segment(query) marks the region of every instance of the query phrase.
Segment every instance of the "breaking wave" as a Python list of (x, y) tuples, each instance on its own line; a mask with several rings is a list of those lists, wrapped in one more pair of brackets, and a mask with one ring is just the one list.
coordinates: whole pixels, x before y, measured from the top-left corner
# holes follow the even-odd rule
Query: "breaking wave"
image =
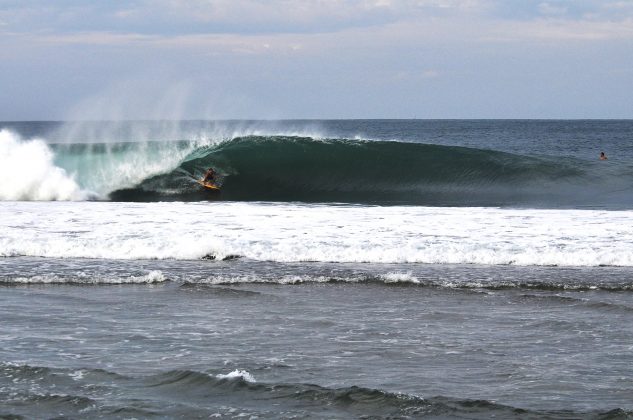
[[(23, 140), (5, 129), (0, 135), (3, 154), (0, 200), (71, 200), (100, 199), (118, 201), (200, 201), (213, 200), (248, 201), (287, 201), (468, 206), (521, 205), (551, 206), (602, 205), (609, 202), (626, 203), (632, 201), (630, 191), (631, 170), (624, 167), (599, 165), (595, 162), (539, 156), (527, 156), (485, 149), (391, 141), (374, 141), (274, 135), (249, 135), (214, 141), (207, 139), (133, 143), (46, 144), (43, 140)], [(221, 193), (209, 193), (196, 182), (209, 166), (217, 169)]]
[(81, 200), (86, 199), (91, 195), (79, 187), (74, 174), (70, 174), (64, 169), (55, 165), (53, 153), (46, 143), (40, 139), (33, 139), (25, 142), (17, 135), (5, 129), (0, 131), (0, 200), (40, 200), (44, 201), (61, 200)]
[[(588, 177), (585, 169), (571, 161), (563, 163), (543, 158), (528, 157), (495, 151), (461, 147), (386, 141), (369, 141), (342, 139), (317, 139), (309, 137), (263, 136), (247, 136), (220, 143), (196, 148), (173, 170), (145, 179), (133, 187), (111, 191), (109, 199), (125, 201), (184, 200), (290, 201), (467, 205), (489, 205), (556, 198), (570, 185), (582, 186)], [(203, 190), (194, 182), (210, 166), (220, 173), (221, 195), (213, 195)]]

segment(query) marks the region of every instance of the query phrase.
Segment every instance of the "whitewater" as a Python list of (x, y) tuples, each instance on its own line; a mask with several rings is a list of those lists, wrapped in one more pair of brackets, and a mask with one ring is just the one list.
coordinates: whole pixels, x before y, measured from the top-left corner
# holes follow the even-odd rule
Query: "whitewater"
[(0, 200), (41, 200), (45, 201), (58, 200), (80, 200), (88, 197), (80, 188), (73, 176), (68, 174), (64, 169), (55, 165), (53, 161), (53, 153), (43, 139), (33, 139), (23, 142), (20, 136), (4, 128), (0, 133)]
[[(545, 266), (633, 266), (633, 211), (501, 209), (497, 208), (441, 208), (410, 206), (367, 206), (338, 204), (264, 203), (127, 203), (94, 202), (60, 203), (15, 202), (2, 205), (0, 215), (4, 226), (0, 244), (0, 257), (26, 256), (59, 258), (158, 259), (192, 260), (207, 258), (220, 259), (242, 257), (257, 261), (296, 262), (471, 264)], [(38, 235), (24, 234), (35, 228)]]

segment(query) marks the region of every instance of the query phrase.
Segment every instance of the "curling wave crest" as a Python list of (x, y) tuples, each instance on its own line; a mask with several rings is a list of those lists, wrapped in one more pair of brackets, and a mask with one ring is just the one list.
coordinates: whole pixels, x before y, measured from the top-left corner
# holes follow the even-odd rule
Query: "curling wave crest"
[[(5, 129), (0, 136), (2, 172), (0, 200), (72, 200), (95, 199), (130, 202), (222, 200), (226, 201), (331, 202), (457, 206), (490, 206), (509, 205), (534, 206), (542, 208), (592, 206), (602, 207), (614, 204), (628, 208), (633, 205), (630, 167), (613, 162), (608, 166), (567, 157), (530, 156), (476, 148), (394, 141), (378, 141), (310, 136), (245, 134), (227, 138), (201, 136), (179, 140), (49, 144), (41, 140), (24, 141)], [(196, 182), (210, 166), (219, 174), (217, 184), (221, 186), (221, 194), (211, 194)]]

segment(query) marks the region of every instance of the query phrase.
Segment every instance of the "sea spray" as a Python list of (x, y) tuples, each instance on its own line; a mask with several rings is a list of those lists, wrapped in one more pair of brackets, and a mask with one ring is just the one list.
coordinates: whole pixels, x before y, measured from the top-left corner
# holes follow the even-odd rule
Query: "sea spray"
[(188, 121), (72, 121), (55, 128), (47, 137), (56, 155), (56, 163), (70, 172), (76, 173), (78, 182), (81, 186), (97, 193), (100, 198), (111, 198), (124, 201), (144, 201), (148, 199), (197, 201), (207, 199), (205, 195), (194, 195), (198, 191), (190, 178), (200, 176), (213, 162), (207, 162), (203, 159), (217, 147), (234, 139), (256, 136), (276, 137), (275, 132), (290, 136), (304, 135), (319, 138), (317, 128), (293, 127), (281, 128), (274, 124), (257, 121), (211, 121), (203, 123)]
[(189, 142), (138, 142), (134, 143), (105, 143), (83, 144), (59, 144), (52, 146), (58, 154), (59, 164), (68, 169), (80, 174), (78, 181), (85, 187), (98, 193), (101, 198), (107, 198), (108, 193), (119, 189), (135, 187), (144, 181), (173, 170), (177, 167), (184, 157), (197, 147), (197, 143)]
[(0, 200), (39, 200), (43, 201), (60, 200), (82, 200), (88, 198), (90, 194), (80, 188), (73, 175), (68, 174), (66, 170), (54, 164), (54, 154), (46, 143), (40, 139), (22, 140), (17, 134), (5, 129), (0, 131)]

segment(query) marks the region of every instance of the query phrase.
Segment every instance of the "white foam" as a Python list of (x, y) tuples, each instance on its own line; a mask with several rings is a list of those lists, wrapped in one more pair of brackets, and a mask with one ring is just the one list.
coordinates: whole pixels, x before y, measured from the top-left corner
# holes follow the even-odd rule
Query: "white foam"
[(235, 379), (240, 378), (245, 381), (251, 383), (255, 383), (256, 381), (252, 374), (245, 370), (241, 370), (237, 369), (227, 374), (220, 374), (216, 375), (216, 378), (221, 379)]
[(18, 284), (60, 284), (64, 283), (83, 284), (151, 284), (165, 282), (167, 279), (160, 270), (154, 270), (145, 275), (138, 276), (120, 277), (111, 276), (109, 277), (88, 275), (82, 272), (76, 272), (71, 279), (53, 274), (46, 274), (27, 277), (22, 276), (0, 279), (0, 282)]
[(84, 379), (86, 372), (85, 370), (78, 370), (68, 374), (69, 377), (76, 381), (80, 381), (80, 380)]
[[(244, 275), (240, 276), (217, 276), (196, 282), (216, 285), (223, 284), (260, 283), (287, 284), (316, 283), (325, 283), (334, 280), (338, 280), (330, 277), (322, 276), (294, 275), (290, 275), (276, 276), (272, 278), (265, 278), (260, 275)], [(345, 278), (344, 280), (348, 282), (352, 282), (356, 279)]]
[(409, 283), (420, 284), (419, 280), (409, 272), (401, 273), (403, 272), (391, 272), (393, 273), (388, 273), (384, 275), (380, 276), (385, 283)]
[[(301, 262), (307, 261), (324, 262), (416, 263), (445, 264), (505, 264), (550, 266), (633, 266), (633, 211), (500, 209), (492, 208), (379, 207), (280, 203), (236, 203), (224, 202), (202, 203), (18, 202), (6, 202), (0, 205), (0, 256), (27, 256), (73, 258), (132, 259), (198, 259), (210, 254), (219, 259), (234, 255), (260, 261)], [(383, 281), (412, 282), (418, 281), (408, 272), (392, 272), (383, 276)], [(327, 281), (327, 279), (287, 276), (274, 280), (280, 282)]]
[(72, 175), (54, 164), (54, 155), (46, 143), (42, 139), (23, 140), (17, 135), (3, 128), (0, 132), (0, 200), (81, 200), (87, 198), (89, 194), (81, 189)]

